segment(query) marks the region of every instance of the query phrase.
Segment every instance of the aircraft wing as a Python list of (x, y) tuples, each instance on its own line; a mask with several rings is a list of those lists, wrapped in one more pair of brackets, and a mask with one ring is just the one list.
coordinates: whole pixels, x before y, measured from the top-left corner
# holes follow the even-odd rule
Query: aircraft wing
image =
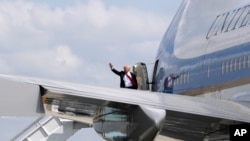
[(161, 131), (161, 134), (171, 136), (173, 137), (178, 136), (182, 133), (185, 134), (187, 138), (199, 136), (198, 133), (202, 133), (209, 123), (223, 119), (231, 121), (238, 121), (250, 123), (250, 110), (249, 108), (231, 101), (203, 98), (169, 94), (157, 93), (146, 91), (123, 89), (104, 88), (100, 87), (84, 85), (39, 79), (4, 75), (0, 75), (0, 93), (1, 97), (0, 104), (0, 116), (26, 116), (39, 115), (43, 114), (65, 118), (85, 123), (92, 124), (95, 113), (99, 108), (111, 102), (144, 107), (148, 107), (152, 109), (161, 109), (166, 110), (166, 117), (164, 122), (164, 126)]

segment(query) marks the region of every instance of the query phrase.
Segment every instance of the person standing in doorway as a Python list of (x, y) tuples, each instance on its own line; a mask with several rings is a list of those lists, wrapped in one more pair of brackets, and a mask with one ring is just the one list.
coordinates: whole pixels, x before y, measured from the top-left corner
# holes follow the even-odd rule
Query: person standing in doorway
[(182, 74), (178, 75), (174, 75), (172, 72), (168, 77), (167, 76), (164, 82), (164, 92), (169, 93), (173, 93), (174, 81), (178, 78), (180, 78), (178, 77)]
[(123, 68), (123, 71), (118, 71), (114, 68), (112, 63), (109, 63), (109, 66), (112, 71), (113, 72), (119, 76), (120, 76), (120, 87), (122, 88), (137, 89), (138, 87), (138, 86), (135, 74), (131, 72), (130, 71), (130, 67), (127, 65), (126, 64)]

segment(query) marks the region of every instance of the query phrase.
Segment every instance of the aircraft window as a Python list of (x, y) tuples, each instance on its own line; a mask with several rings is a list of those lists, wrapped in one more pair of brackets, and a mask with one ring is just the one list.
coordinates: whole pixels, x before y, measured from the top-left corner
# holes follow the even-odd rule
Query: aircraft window
[(185, 76), (183, 72), (182, 74), (180, 74), (182, 79), (181, 81), (183, 85), (184, 83), (185, 85)]
[(174, 81), (176, 81), (176, 85), (179, 85), (180, 83), (180, 78), (178, 78)]
[(183, 73), (183, 84), (186, 84), (186, 73)]
[(183, 74), (180, 74), (180, 84), (183, 84)]
[(184, 75), (184, 84), (188, 83), (187, 82), (187, 73), (182, 74)]
[(247, 65), (248, 64), (247, 66), (249, 69), (250, 65), (250, 55), (248, 55), (248, 61)]
[(182, 76), (182, 84), (185, 84), (185, 73), (181, 74)]
[(210, 66), (208, 66), (207, 69), (207, 77), (210, 78)]
[(243, 58), (243, 69), (246, 68), (247, 58), (245, 55)]
[(174, 84), (172, 85), (177, 86), (177, 81), (174, 81)]
[(177, 80), (177, 84), (180, 85), (181, 85), (181, 74), (180, 77), (175, 80)]
[(185, 78), (186, 80), (185, 75), (185, 73), (180, 74), (182, 75), (182, 83), (185, 84), (186, 82)]
[(186, 78), (184, 77), (186, 77), (185, 73), (181, 74), (183, 75), (183, 84), (186, 84)]
[(224, 74), (225, 72), (225, 64), (226, 63), (222, 62), (221, 69), (221, 73)]
[(231, 60), (230, 63), (230, 72), (234, 71), (233, 70), (233, 60)]
[(226, 63), (226, 72), (229, 72), (229, 68), (230, 64), (228, 60)]
[(242, 58), (239, 58), (238, 63), (238, 69), (241, 70), (242, 64)]
[(237, 59), (235, 59), (234, 62), (234, 71), (237, 71), (237, 67), (238, 63), (237, 64)]

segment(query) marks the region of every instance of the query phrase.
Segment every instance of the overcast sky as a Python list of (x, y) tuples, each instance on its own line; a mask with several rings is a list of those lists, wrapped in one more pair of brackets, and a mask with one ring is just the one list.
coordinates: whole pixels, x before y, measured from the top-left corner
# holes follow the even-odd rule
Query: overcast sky
[[(123, 65), (127, 64), (131, 66), (138, 62), (145, 62), (151, 71), (159, 44), (179, 5), (182, 0), (122, 0), (62, 0), (58, 1), (54, 0), (0, 0), (0, 74), (20, 75), (72, 82), (105, 87), (119, 87), (119, 78), (110, 71), (108, 64), (111, 61), (117, 70), (121, 70)], [(8, 119), (0, 119), (0, 140), (8, 140), (30, 122), (30, 118)], [(78, 140), (72, 137), (71, 141)]]

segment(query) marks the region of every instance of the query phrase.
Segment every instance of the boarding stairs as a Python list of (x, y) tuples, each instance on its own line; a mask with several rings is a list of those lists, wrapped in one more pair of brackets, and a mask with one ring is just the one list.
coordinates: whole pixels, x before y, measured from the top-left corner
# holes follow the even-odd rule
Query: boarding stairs
[(73, 135), (79, 130), (83, 128), (87, 128), (91, 126), (84, 124), (70, 120), (63, 119), (55, 117), (50, 116), (46, 116), (44, 117), (40, 117), (32, 123), (25, 129), (11, 140), (12, 141), (59, 141), (64, 141), (66, 140)]

